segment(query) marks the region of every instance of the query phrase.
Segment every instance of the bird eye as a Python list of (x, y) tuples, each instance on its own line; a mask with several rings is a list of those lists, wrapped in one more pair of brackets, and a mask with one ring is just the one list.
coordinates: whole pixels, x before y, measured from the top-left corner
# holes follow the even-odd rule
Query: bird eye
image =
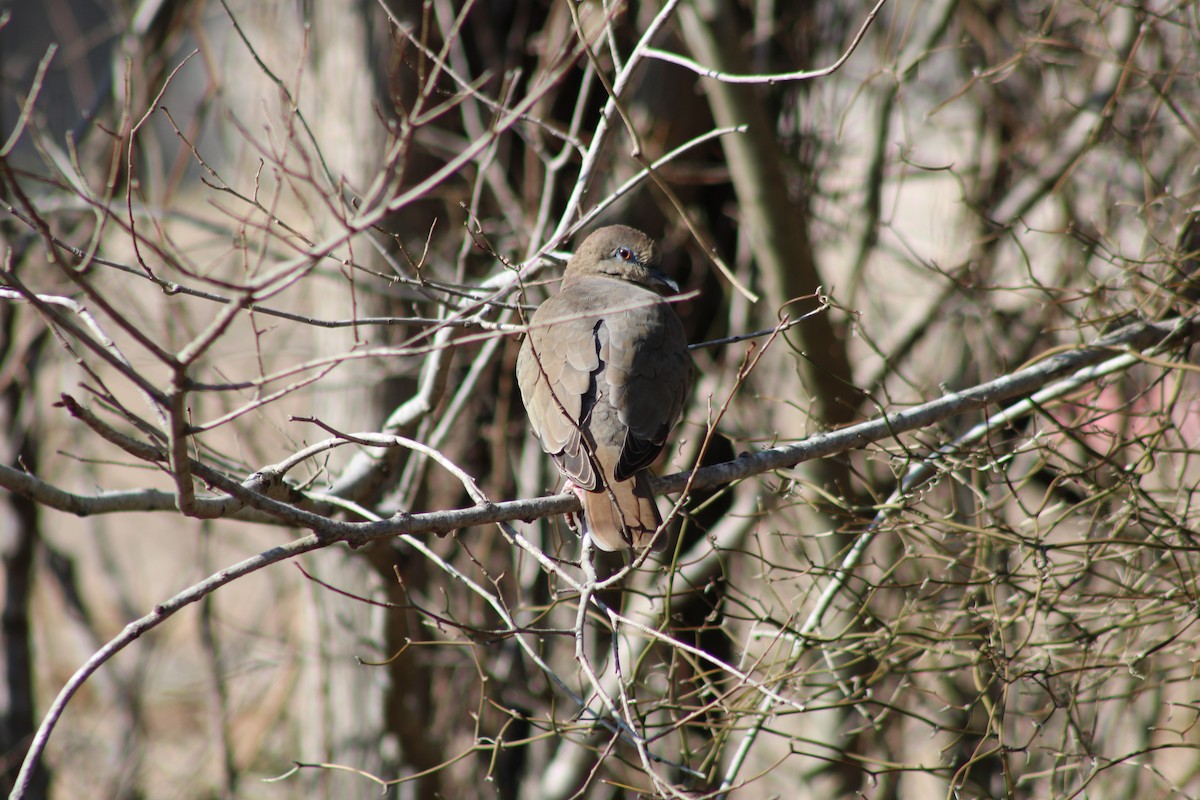
[(621, 260), (628, 262), (636, 260), (634, 253), (630, 248), (622, 246), (617, 248), (614, 252), (614, 255)]

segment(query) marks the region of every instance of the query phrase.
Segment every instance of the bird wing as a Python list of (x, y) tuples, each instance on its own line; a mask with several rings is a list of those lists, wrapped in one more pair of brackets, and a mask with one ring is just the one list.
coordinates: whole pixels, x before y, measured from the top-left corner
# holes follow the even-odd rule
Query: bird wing
[(530, 422), (545, 451), (553, 457), (561, 472), (579, 486), (594, 492), (599, 484), (593, 459), (583, 440), (583, 424), (594, 402), (597, 373), (602, 369), (592, 330), (598, 319), (585, 317), (569, 295), (559, 294), (545, 301), (534, 314), (518, 356), (517, 367), (518, 383)]
[(658, 295), (636, 286), (611, 282), (619, 285), (609, 292), (609, 299), (620, 311), (606, 315), (599, 339), (599, 354), (603, 365), (601, 392), (615, 412), (616, 421), (612, 423), (620, 435), (620, 454), (610, 473), (618, 481), (625, 480), (653, 462), (661, 451), (668, 435), (678, 420), (692, 379), (692, 363), (687, 351), (686, 337), (677, 315)]

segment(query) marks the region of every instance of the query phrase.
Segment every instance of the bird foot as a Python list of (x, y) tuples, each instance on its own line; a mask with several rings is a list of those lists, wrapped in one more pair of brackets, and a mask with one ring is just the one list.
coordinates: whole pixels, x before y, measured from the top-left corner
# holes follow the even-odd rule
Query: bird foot
[[(566, 515), (567, 519), (568, 528), (580, 535), (584, 532), (584, 523), (583, 512), (582, 511), (569, 513)], [(576, 495), (582, 505), (584, 501), (584, 494), (585, 490), (570, 479), (566, 479), (564, 484), (563, 491), (572, 493)]]

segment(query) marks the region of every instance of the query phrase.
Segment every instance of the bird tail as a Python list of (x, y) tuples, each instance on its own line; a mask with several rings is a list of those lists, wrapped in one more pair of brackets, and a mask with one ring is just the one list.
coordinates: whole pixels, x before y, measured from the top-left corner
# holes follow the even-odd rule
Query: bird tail
[[(608, 487), (596, 492), (583, 492), (584, 517), (596, 547), (608, 551), (622, 551), (632, 547), (639, 550), (650, 545), (655, 532), (663, 522), (650, 489), (649, 473), (643, 469), (628, 480), (610, 483)], [(667, 537), (665, 532), (654, 539), (654, 550), (659, 551), (666, 549)]]

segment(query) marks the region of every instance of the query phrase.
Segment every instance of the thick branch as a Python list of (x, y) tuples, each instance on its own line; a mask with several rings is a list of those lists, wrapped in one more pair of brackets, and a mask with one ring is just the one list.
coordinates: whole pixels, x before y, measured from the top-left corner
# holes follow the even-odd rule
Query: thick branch
[[(930, 426), (948, 418), (1027, 395), (1057, 379), (1100, 362), (1120, 352), (1144, 350), (1157, 351), (1188, 345), (1200, 338), (1200, 323), (1192, 318), (1177, 318), (1160, 322), (1133, 324), (1080, 349), (1060, 352), (1007, 376), (950, 394), (930, 402), (852, 426), (811, 436), (797, 443), (745, 454), (734, 460), (694, 471), (693, 490), (726, 484), (769, 471), (844, 452)], [(572, 493), (499, 503), (481, 503), (472, 507), (412, 514), (401, 513), (388, 519), (363, 522), (330, 519), (264, 496), (195, 462), (196, 474), (236, 496), (219, 498), (233, 510), (238, 499), (288, 525), (307, 527), (322, 535), (327, 544), (342, 540), (354, 546), (400, 534), (445, 533), (467, 527), (516, 520), (532, 521), (537, 518), (580, 510), (579, 501)], [(25, 473), (0, 465), (0, 486), (27, 496), (48, 507), (81, 515), (140, 510), (167, 510), (175, 504), (172, 495), (160, 492), (116, 492), (87, 497), (68, 493)], [(690, 471), (658, 478), (653, 485), (658, 493), (678, 492), (688, 482)], [(290, 513), (278, 515), (282, 508)]]

